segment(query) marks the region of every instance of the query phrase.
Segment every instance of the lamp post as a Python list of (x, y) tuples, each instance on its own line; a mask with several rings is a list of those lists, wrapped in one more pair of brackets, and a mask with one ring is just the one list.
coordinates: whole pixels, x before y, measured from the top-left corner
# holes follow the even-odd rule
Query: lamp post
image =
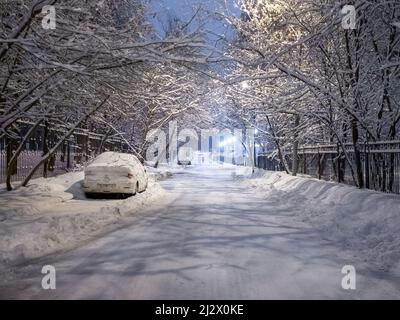
[(257, 159), (256, 148), (256, 144), (254, 139), (254, 149), (253, 147), (254, 151), (254, 166), (256, 169), (257, 165)]

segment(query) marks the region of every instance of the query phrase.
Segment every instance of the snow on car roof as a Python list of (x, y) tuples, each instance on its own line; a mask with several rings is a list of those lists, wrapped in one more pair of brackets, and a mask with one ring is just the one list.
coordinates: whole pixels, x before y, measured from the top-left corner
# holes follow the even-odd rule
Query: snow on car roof
[(104, 152), (94, 159), (92, 163), (89, 165), (117, 165), (115, 166), (122, 165), (127, 165), (125, 164), (133, 165), (133, 164), (137, 165), (141, 164), (139, 160), (132, 154), (113, 152)]

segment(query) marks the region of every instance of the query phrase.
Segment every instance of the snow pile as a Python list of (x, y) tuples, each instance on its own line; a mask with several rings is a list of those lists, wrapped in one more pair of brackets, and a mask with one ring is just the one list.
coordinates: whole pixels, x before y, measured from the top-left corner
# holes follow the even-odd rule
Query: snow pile
[(0, 189), (0, 265), (18, 263), (27, 259), (39, 257), (63, 249), (71, 248), (89, 239), (99, 233), (110, 230), (118, 224), (126, 222), (127, 218), (162, 196), (164, 191), (154, 179), (150, 177), (148, 188), (145, 192), (124, 200), (104, 199), (86, 199), (81, 187), (84, 172), (74, 172), (47, 179), (42, 178), (33, 180), (26, 189), (22, 187), (8, 193), (4, 188)]
[[(254, 168), (250, 166), (236, 166), (230, 165), (235, 170), (232, 174), (233, 179), (235, 179), (239, 180), (245, 178), (250, 178), (250, 177), (254, 178), (262, 176), (265, 172), (264, 170), (258, 168)], [(230, 168), (229, 165), (228, 168)]]
[(156, 169), (154, 166), (154, 163), (148, 162), (146, 162), (146, 168), (148, 175), (157, 181), (163, 180), (177, 173), (181, 173), (185, 171), (184, 167), (179, 165), (159, 164)]
[(378, 268), (386, 270), (400, 271), (400, 195), (388, 194), (367, 190), (361, 190), (354, 187), (319, 180), (307, 177), (293, 177), (281, 172), (265, 172), (261, 175), (256, 171), (256, 178), (244, 182), (261, 191), (267, 196), (267, 201), (272, 202), (277, 209), (290, 215), (299, 216), (302, 220), (310, 223), (314, 226), (322, 229), (324, 236), (348, 249), (352, 249), (365, 261), (374, 265)]

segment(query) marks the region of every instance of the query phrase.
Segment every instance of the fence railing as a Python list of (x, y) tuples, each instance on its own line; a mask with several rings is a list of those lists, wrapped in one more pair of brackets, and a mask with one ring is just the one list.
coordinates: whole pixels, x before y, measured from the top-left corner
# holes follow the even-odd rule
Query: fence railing
[[(122, 140), (114, 137), (103, 140), (103, 136), (99, 134), (90, 132), (86, 130), (78, 129), (71, 138), (63, 143), (46, 163), (46, 175), (49, 177), (68, 172), (74, 169), (78, 166), (84, 165), (88, 160), (98, 155), (100, 149), (104, 150), (119, 151), (126, 150), (127, 146)], [(24, 180), (31, 170), (40, 160), (44, 153), (43, 148), (42, 134), (39, 127), (38, 132), (31, 138), (19, 155), (11, 177), (12, 182)], [(10, 156), (10, 150), (8, 150), (8, 144), (11, 142), (4, 138), (0, 140), (0, 183), (5, 183), (7, 176), (7, 166)], [(43, 164), (35, 173), (33, 178), (43, 177), (45, 168)], [(51, 141), (49, 141), (50, 145), (51, 148)]]
[[(299, 173), (309, 175), (321, 179), (341, 182), (355, 186), (355, 180), (353, 176), (356, 174), (356, 166), (353, 145), (348, 143), (342, 147), (335, 144), (330, 144), (314, 146), (304, 146), (299, 148), (298, 153)], [(400, 141), (379, 141), (359, 144), (361, 159), (363, 179), (365, 187), (374, 190), (400, 194)], [(283, 166), (278, 160), (274, 153), (263, 153), (258, 156), (258, 166), (265, 169), (278, 171), (283, 170)], [(292, 157), (291, 152), (285, 152), (285, 158), (290, 168), (292, 164)]]

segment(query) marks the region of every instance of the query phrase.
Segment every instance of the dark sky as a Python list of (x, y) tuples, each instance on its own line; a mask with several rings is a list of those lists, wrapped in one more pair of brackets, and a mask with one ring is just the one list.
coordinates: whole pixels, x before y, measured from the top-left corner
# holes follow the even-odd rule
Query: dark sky
[[(165, 28), (168, 24), (167, 22), (169, 18), (177, 18), (187, 23), (193, 16), (199, 6), (201, 6), (201, 9), (198, 15), (191, 23), (188, 28), (192, 31), (198, 27), (200, 23), (205, 23), (204, 29), (213, 32), (211, 33), (232, 35), (232, 33), (224, 22), (208, 16), (207, 15), (214, 11), (224, 12), (225, 14), (238, 16), (240, 14), (239, 10), (235, 4), (237, 0), (149, 0), (151, 8), (150, 18), (161, 38), (165, 35)], [(213, 36), (209, 33), (209, 40), (214, 40)]]

